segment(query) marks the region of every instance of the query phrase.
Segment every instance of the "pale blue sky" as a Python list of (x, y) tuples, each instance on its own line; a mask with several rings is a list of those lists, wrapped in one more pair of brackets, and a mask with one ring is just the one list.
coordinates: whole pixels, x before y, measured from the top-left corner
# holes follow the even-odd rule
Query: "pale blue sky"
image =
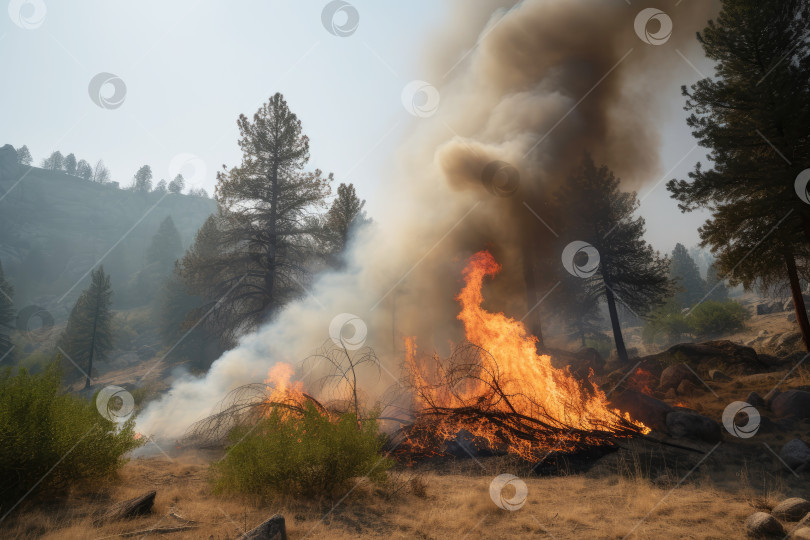
[[(93, 163), (103, 158), (115, 180), (126, 186), (139, 166), (150, 164), (157, 179), (169, 177), (169, 162), (179, 153), (196, 154), (206, 165), (206, 174), (192, 185), (213, 192), (215, 173), (223, 163), (232, 166), (239, 162), (236, 121), (239, 112), (251, 115), (273, 92), (282, 91), (311, 139), (312, 166), (335, 173), (337, 180), (354, 182), (375, 218), (375, 201), (383, 197), (395, 147), (416, 120), (401, 105), (401, 90), (409, 81), (429, 76), (422, 62), (431, 37), (449, 23), (447, 4), (434, 0), (410, 0), (406, 2), (352, 1), (361, 17), (355, 34), (344, 38), (330, 35), (321, 24), (321, 12), (327, 1), (279, 1), (217, 2), (184, 0), (127, 2), (120, 0), (60, 2), (46, 0), (47, 13), (41, 26), (28, 30), (20, 28), (5, 14), (0, 15), (0, 103), (0, 144), (28, 145), (37, 164), (55, 148)], [(639, 193), (644, 198), (641, 211), (648, 221), (648, 238), (656, 248), (669, 251), (677, 240), (689, 246), (697, 242), (696, 228), (705, 218), (681, 215), (662, 184), (651, 190), (657, 178)], [(664, 112), (662, 166), (668, 172), (694, 144), (683, 121), (682, 99), (676, 86)], [(88, 81), (100, 71), (121, 76), (128, 89), (122, 107), (108, 111), (95, 105), (88, 96)], [(666, 177), (683, 176), (706, 151), (698, 148)], [(692, 59), (701, 71), (709, 68), (699, 59)]]

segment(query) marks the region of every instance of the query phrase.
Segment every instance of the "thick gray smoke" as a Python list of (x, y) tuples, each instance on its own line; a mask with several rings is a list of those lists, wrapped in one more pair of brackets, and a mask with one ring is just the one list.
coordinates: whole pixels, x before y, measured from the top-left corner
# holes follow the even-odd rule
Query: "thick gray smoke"
[[(232, 389), (243, 384), (262, 381), (276, 361), (297, 365), (328, 338), (330, 323), (341, 313), (360, 316), (367, 328), (365, 344), (375, 348), (388, 372), (397, 377), (403, 336), (418, 336), (419, 348), (447, 353), (448, 343), (462, 337), (454, 298), (460, 287), (460, 271), (469, 255), (487, 247), (505, 267), (486, 294), (490, 307), (520, 319), (528, 308), (522, 260), (528, 242), (542, 244), (542, 227), (526, 206), (542, 213), (543, 202), (586, 151), (616, 172), (626, 189), (634, 189), (661, 174), (659, 159), (661, 90), (682, 84), (690, 68), (679, 55), (699, 57), (695, 35), (718, 8), (710, 1), (653, 1), (631, 6), (620, 0), (534, 0), (516, 3), (459, 2), (441, 36), (424, 52), (440, 101), (434, 115), (415, 119), (411, 136), (405, 141), (393, 167), (387, 207), (371, 209), (376, 223), (355, 238), (347, 271), (320, 276), (305, 298), (286, 307), (276, 321), (243, 338), (237, 348), (224, 354), (204, 377), (181, 380), (162, 399), (151, 404), (139, 417), (139, 431), (163, 437), (178, 437)], [(661, 45), (646, 42), (636, 31), (635, 19), (641, 8), (658, 7), (672, 23), (672, 33)], [(482, 178), (489, 163), (499, 160), (512, 165), (520, 177), (516, 193), (498, 175), (488, 188)], [(643, 37), (666, 35), (665, 18), (657, 17), (641, 27)], [(370, 392), (395, 382), (384, 370), (381, 381)]]

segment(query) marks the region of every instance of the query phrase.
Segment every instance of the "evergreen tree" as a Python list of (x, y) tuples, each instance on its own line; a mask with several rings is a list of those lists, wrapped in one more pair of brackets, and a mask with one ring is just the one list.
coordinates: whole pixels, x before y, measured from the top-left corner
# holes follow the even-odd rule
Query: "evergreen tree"
[(30, 166), (33, 161), (30, 151), (26, 145), (24, 145), (18, 149), (17, 148), (17, 153), (18, 163), (22, 165)]
[(181, 194), (185, 186), (185, 182), (182, 174), (178, 174), (170, 183), (169, 181), (168, 189), (170, 193), (177, 194)]
[(154, 190), (155, 192), (160, 193), (162, 194), (167, 192), (167, 184), (165, 180), (161, 179), (157, 184)]
[(146, 193), (152, 190), (152, 179), (153, 177), (150, 165), (143, 165), (135, 174), (132, 188), (134, 191)]
[(8, 363), (9, 359), (8, 356), (12, 346), (10, 339), (10, 331), (13, 330), (15, 323), (15, 314), (13, 302), (14, 289), (11, 285), (5, 278), (1, 262), (0, 265), (0, 354), (1, 362)]
[(319, 169), (309, 173), (303, 169), (309, 160), (309, 140), (302, 132), (300, 120), (289, 109), (282, 95), (277, 93), (257, 111), (251, 120), (242, 114), (237, 121), (240, 134), (239, 144), (243, 153), (242, 164), (219, 173), (216, 195), (221, 217), (218, 227), (221, 237), (216, 256), (210, 259), (188, 257), (183, 260), (183, 274), (193, 276), (194, 293), (211, 301), (212, 316), (221, 327), (226, 339), (234, 338), (237, 333), (252, 328), (269, 317), (287, 301), (301, 292), (301, 284), (308, 280), (310, 263), (316, 253), (315, 240), (322, 231), (315, 212), (324, 206), (332, 176), (324, 177)]
[(716, 266), (713, 262), (708, 268), (706, 281), (707, 291), (707, 297), (706, 299), (710, 301), (723, 302), (729, 300), (728, 290), (722, 280), (720, 280), (718, 275)]
[(60, 339), (60, 346), (71, 359), (78, 364), (87, 363), (85, 388), (89, 387), (94, 362), (105, 359), (113, 344), (112, 319), (113, 315), (110, 309), (112, 292), (109, 278), (101, 267), (91, 272), (91, 284), (80, 296), (70, 314), (65, 331)]
[(64, 169), (67, 173), (72, 175), (76, 175), (77, 169), (77, 161), (75, 156), (72, 152), (65, 157), (64, 162)]
[(717, 271), (733, 285), (740, 283), (749, 290), (759, 282), (766, 286), (789, 282), (804, 344), (810, 351), (810, 325), (802, 296), (797, 267), (807, 260), (810, 241), (810, 208), (795, 192), (794, 182), (799, 172), (810, 167), (810, 147), (807, 143), (807, 127), (810, 123), (810, 91), (806, 82), (810, 76), (810, 50), (805, 39), (806, 22), (810, 17), (810, 4), (803, 0), (724, 0), (717, 21), (712, 21), (698, 37), (708, 58), (716, 63), (716, 77), (702, 79), (689, 89), (683, 88), (689, 125), (702, 146), (711, 149), (712, 168), (704, 170), (699, 162), (690, 176), (691, 181), (671, 180), (667, 186), (683, 212), (705, 207), (713, 214), (700, 230), (702, 245), (711, 247), (717, 255)]
[(92, 181), (103, 184), (109, 182), (111, 178), (111, 174), (108, 168), (104, 164), (103, 160), (99, 160), (96, 164), (93, 173)]
[(42, 162), (42, 168), (50, 170), (64, 170), (64, 158), (60, 151), (55, 151), (47, 158)]
[(171, 217), (170, 215), (162, 221), (147, 250), (147, 262), (150, 264), (157, 264), (162, 272), (167, 272), (173, 265), (176, 260), (182, 253), (182, 243), (180, 235), (175, 226)]
[(686, 249), (682, 244), (677, 243), (672, 253), (672, 257), (670, 263), (669, 275), (676, 289), (675, 296), (675, 300), (681, 308), (689, 308), (702, 300), (707, 291), (706, 284), (700, 275), (698, 267)]
[(76, 175), (85, 180), (91, 180), (93, 176), (93, 169), (87, 161), (82, 159), (77, 163), (76, 170)]
[(368, 222), (364, 211), (365, 201), (358, 198), (353, 184), (341, 183), (337, 189), (337, 195), (326, 215), (325, 230), (331, 253), (337, 253), (342, 252), (348, 241), (350, 233), (354, 228)]
[(583, 280), (590, 296), (604, 297), (608, 306), (618, 358), (626, 363), (628, 357), (622, 334), (616, 302), (620, 301), (629, 310), (641, 315), (662, 304), (670, 293), (670, 284), (667, 276), (669, 261), (657, 253), (643, 239), (645, 219), (633, 216), (639, 204), (635, 192), (626, 193), (619, 190), (619, 181), (607, 167), (597, 168), (588, 154), (555, 195), (555, 201), (558, 208), (578, 210), (563, 213), (563, 237), (570, 241), (585, 241), (598, 251), (599, 261), (598, 271)]

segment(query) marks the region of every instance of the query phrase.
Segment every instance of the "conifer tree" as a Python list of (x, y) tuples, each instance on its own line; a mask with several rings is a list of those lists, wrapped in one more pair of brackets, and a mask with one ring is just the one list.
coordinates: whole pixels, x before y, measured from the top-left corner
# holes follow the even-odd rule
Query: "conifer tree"
[(677, 243), (672, 253), (669, 274), (675, 288), (675, 300), (681, 308), (690, 308), (703, 299), (707, 291), (706, 284), (700, 275), (698, 267), (686, 249), (682, 244)]

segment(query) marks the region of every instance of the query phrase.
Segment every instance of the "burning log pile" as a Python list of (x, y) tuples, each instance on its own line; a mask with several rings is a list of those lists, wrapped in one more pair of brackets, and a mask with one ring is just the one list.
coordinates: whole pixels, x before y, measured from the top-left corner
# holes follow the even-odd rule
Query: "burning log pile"
[[(473, 256), (464, 271), (465, 286), (457, 297), (462, 308), (458, 317), (465, 326), (466, 341), (455, 348), (448, 359), (418, 356), (416, 338), (406, 339), (405, 377), (406, 403), (413, 420), (404, 424), (391, 438), (390, 447), (394, 455), (406, 459), (441, 455), (446, 445), (464, 431), (471, 435), (475, 446), (486, 451), (511, 454), (534, 462), (555, 451), (581, 451), (589, 448), (611, 446), (617, 439), (648, 433), (649, 427), (610, 407), (602, 390), (595, 383), (578, 380), (569, 370), (552, 367), (550, 356), (538, 354), (535, 337), (528, 334), (523, 324), (500, 313), (491, 313), (481, 308), (483, 279), (496, 275), (500, 267), (489, 252), (483, 251)], [(326, 360), (335, 369), (327, 377), (346, 394), (347, 399), (330, 401), (326, 406), (305, 392), (302, 382), (291, 382), (294, 368), (284, 363), (275, 364), (264, 384), (246, 385), (233, 391), (214, 414), (192, 426), (185, 443), (199, 446), (222, 445), (234, 426), (254, 423), (280, 408), (284, 414), (301, 414), (307, 403), (311, 403), (326, 416), (354, 412), (360, 419), (362, 412), (358, 395), (358, 369), (365, 365), (379, 366), (379, 361), (369, 348), (351, 352), (342, 346), (323, 347), (313, 358)], [(383, 413), (398, 409), (390, 404)]]

